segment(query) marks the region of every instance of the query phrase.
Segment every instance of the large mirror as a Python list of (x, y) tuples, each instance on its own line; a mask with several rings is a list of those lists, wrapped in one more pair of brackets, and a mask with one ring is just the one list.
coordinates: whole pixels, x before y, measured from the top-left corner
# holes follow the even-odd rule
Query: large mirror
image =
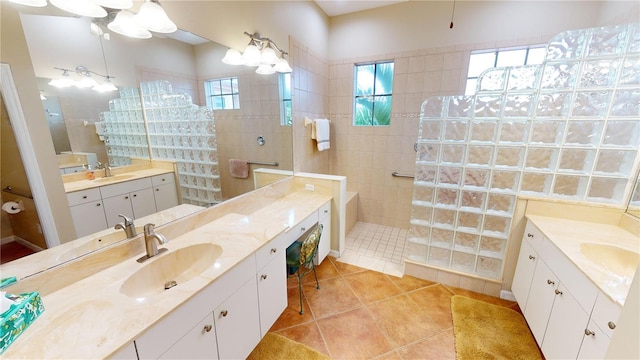
[[(117, 87), (139, 87), (141, 83), (162, 80), (170, 82), (174, 93), (185, 94), (198, 106), (207, 106), (205, 82), (209, 80), (233, 78), (237, 79), (239, 108), (228, 107), (214, 111), (222, 200), (230, 199), (253, 189), (253, 178), (239, 179), (230, 176), (228, 165), (228, 159), (243, 159), (256, 163), (249, 170), (261, 167), (293, 171), (292, 130), (283, 117), (281, 93), (285, 77), (279, 74), (257, 75), (254, 68), (225, 65), (220, 61), (228, 48), (181, 30), (167, 36), (156, 36), (145, 40), (131, 39), (112, 33), (109, 40), (90, 31), (93, 18), (24, 13), (20, 16), (35, 74), (57, 154), (72, 153), (93, 155), (96, 162), (107, 163), (109, 159), (94, 124), (100, 120), (100, 113), (109, 110), (109, 101), (120, 96), (118, 91), (101, 93), (88, 89), (52, 87), (49, 82), (62, 76), (65, 69), (75, 69), (80, 66), (90, 71), (98, 82), (105, 79), (99, 75), (108, 75)], [(107, 30), (104, 24), (96, 23), (101, 29)], [(277, 162), (277, 166), (263, 165)]]

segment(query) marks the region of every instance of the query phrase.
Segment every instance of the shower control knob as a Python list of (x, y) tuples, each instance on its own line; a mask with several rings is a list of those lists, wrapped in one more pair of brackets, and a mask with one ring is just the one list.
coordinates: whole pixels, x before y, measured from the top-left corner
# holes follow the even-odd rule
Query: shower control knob
[(609, 323), (608, 321), (608, 326), (610, 329), (614, 329), (616, 328), (616, 324), (614, 322), (610, 321)]

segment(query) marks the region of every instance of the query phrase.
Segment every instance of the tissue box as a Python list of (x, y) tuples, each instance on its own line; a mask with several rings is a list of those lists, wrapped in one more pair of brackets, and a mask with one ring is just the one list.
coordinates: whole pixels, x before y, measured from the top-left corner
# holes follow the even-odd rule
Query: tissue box
[(16, 295), (7, 294), (7, 297), (15, 302), (10, 308), (0, 315), (0, 354), (2, 354), (26, 329), (44, 310), (41, 295), (37, 292), (33, 292)]

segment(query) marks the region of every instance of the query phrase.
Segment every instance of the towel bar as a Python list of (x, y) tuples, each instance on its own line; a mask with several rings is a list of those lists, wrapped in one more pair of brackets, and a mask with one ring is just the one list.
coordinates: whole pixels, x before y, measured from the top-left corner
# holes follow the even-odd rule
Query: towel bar
[(392, 175), (392, 176), (397, 177), (403, 177), (410, 178), (414, 178), (414, 176), (413, 175), (405, 174), (401, 174), (397, 172), (393, 172)]
[(251, 164), (260, 165), (277, 166), (280, 164), (277, 162), (269, 162), (253, 161), (249, 161), (246, 163)]
[[(304, 119), (304, 126), (306, 127), (310, 124), (312, 124), (314, 120), (311, 119), (305, 116)], [(330, 122), (331, 122), (331, 120), (327, 120)]]
[(30, 199), (33, 199), (33, 196), (29, 194), (23, 193), (13, 190), (11, 186), (7, 186), (1, 190), (3, 191), (15, 195), (23, 197)]

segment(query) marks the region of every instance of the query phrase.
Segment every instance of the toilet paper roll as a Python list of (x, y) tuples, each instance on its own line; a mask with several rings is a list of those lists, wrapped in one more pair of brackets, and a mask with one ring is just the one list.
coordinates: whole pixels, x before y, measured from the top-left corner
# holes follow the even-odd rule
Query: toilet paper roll
[(24, 207), (20, 203), (12, 201), (7, 201), (9, 202), (5, 202), (2, 206), (2, 210), (9, 214), (16, 214), (22, 211)]

